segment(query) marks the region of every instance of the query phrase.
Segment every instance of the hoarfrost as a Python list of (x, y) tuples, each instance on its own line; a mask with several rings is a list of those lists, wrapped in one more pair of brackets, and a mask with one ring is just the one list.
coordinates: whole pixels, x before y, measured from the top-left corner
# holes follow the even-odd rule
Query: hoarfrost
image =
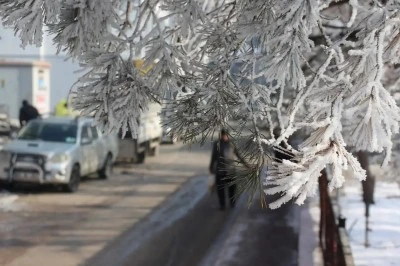
[[(85, 114), (94, 116), (97, 123), (106, 132), (130, 129), (135, 138), (139, 128), (138, 114), (152, 102), (165, 103), (171, 114), (167, 122), (172, 131), (186, 141), (204, 141), (222, 127), (230, 128), (232, 137), (248, 165), (238, 172), (237, 180), (245, 180), (244, 188), (264, 188), (267, 193), (283, 193), (284, 197), (270, 207), (275, 207), (295, 197), (300, 205), (306, 197), (315, 193), (318, 175), (328, 164), (332, 169), (331, 190), (341, 186), (345, 180), (341, 171), (350, 167), (358, 179), (364, 179), (365, 172), (347, 148), (386, 153), (384, 164), (389, 164), (393, 137), (399, 132), (400, 110), (384, 82), (384, 75), (386, 67), (395, 67), (400, 57), (400, 1), (266, 0), (223, 1), (169, 0), (65, 0), (0, 0), (0, 15), (4, 25), (11, 27), (19, 34), (23, 46), (30, 44), (41, 45), (44, 25), (48, 27), (58, 47), (80, 62), (84, 71), (72, 90), (74, 96), (73, 105)], [(279, 149), (294, 156), (289, 160), (278, 161), (269, 153), (273, 149)], [(292, 147), (290, 139), (295, 138), (300, 131), (309, 133), (298, 147)], [(191, 92), (178, 99), (171, 96), (184, 89)], [(273, 163), (266, 175), (263, 170), (272, 158)], [(142, 59), (141, 64), (134, 66), (134, 59)], [(398, 74), (392, 83), (400, 84)]]

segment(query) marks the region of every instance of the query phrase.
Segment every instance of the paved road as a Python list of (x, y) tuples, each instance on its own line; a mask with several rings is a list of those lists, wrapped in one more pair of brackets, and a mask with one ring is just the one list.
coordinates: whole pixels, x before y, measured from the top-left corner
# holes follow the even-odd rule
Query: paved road
[(20, 191), (11, 195), (0, 193), (0, 241), (0, 265), (39, 265), (43, 266), (50, 265), (66, 266), (77, 265), (90, 258), (116, 237), (152, 212), (170, 195), (178, 189), (193, 176), (204, 176), (209, 158), (209, 147), (189, 149), (181, 144), (171, 146), (163, 146), (159, 156), (150, 159), (143, 165), (116, 169), (113, 177), (105, 181), (90, 179), (82, 183), (81, 188), (78, 193), (72, 195), (50, 190), (38, 190)]
[(110, 180), (102, 181), (92, 179), (83, 183), (80, 191), (73, 195), (51, 191), (35, 190), (25, 193), (6, 195), (11, 203), (7, 213), (0, 203), (0, 265), (14, 266), (47, 265), (70, 266), (74, 265), (103, 266), (115, 265), (128, 266), (243, 266), (247, 265), (286, 266), (297, 266), (297, 249), (299, 210), (291, 204), (276, 211), (264, 210), (255, 205), (249, 209), (243, 197), (236, 208), (222, 212), (218, 211), (216, 195), (208, 195), (206, 172), (209, 159), (209, 147), (201, 148), (195, 147), (190, 150), (181, 144), (170, 146), (163, 146), (159, 156), (148, 160), (145, 165), (116, 169), (115, 174)]

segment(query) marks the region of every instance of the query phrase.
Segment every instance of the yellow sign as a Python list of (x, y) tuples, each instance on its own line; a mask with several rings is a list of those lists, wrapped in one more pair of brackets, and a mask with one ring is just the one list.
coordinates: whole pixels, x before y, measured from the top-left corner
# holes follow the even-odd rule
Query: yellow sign
[(133, 61), (135, 66), (140, 72), (143, 76), (147, 74), (152, 68), (155, 65), (151, 64), (147, 65), (146, 67), (144, 66), (145, 62), (144, 60), (138, 59)]

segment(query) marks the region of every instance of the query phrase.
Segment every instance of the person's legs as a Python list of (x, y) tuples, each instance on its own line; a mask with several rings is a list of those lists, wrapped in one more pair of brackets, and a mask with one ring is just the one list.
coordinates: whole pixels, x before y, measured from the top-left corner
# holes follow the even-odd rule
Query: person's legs
[(216, 178), (216, 186), (218, 198), (219, 200), (220, 208), (223, 209), (225, 208), (225, 187), (224, 176), (222, 175), (218, 175), (217, 173)]
[(238, 186), (234, 183), (230, 183), (229, 186), (228, 191), (229, 189), (229, 196), (231, 207), (234, 207), (236, 202), (236, 186)]

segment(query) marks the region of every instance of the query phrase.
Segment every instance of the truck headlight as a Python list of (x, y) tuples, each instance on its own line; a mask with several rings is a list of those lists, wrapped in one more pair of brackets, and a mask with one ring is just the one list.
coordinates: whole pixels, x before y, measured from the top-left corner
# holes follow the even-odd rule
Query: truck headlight
[(69, 156), (68, 155), (63, 153), (58, 153), (60, 154), (56, 154), (49, 158), (49, 162), (52, 163), (64, 163), (68, 161), (69, 160)]

